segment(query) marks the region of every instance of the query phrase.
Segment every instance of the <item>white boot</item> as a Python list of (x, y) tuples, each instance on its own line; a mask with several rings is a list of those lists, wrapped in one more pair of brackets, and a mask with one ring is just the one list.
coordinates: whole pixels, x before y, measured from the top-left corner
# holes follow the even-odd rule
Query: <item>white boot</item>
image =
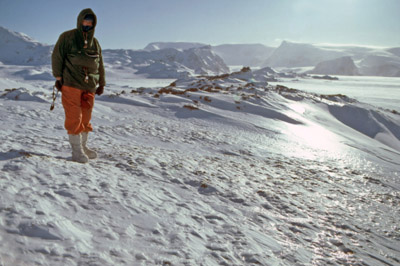
[(82, 135), (82, 147), (84, 152), (88, 157), (89, 159), (93, 159), (97, 158), (97, 153), (93, 150), (90, 149), (86, 146), (88, 138), (88, 132), (84, 132), (80, 135)]
[(88, 156), (84, 153), (82, 146), (81, 134), (75, 135), (69, 134), (69, 141), (71, 145), (72, 149), (72, 161), (78, 162), (81, 163), (87, 163), (89, 160)]

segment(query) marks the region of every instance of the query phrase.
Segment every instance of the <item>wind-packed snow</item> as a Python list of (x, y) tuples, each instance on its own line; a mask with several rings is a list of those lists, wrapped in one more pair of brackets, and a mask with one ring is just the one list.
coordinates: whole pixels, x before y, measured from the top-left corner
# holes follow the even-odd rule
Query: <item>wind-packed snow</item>
[[(157, 84), (161, 81), (122, 78), (120, 72), (109, 72), (105, 94), (97, 98), (93, 115), (94, 132), (90, 136), (90, 144), (99, 152), (99, 158), (86, 165), (72, 162), (63, 121), (64, 116), (59, 97), (54, 112), (49, 112), (51, 82), (44, 80), (26, 80), (19, 76), (1, 72), (0, 95), (1, 126), (0, 137), (0, 264), (7, 265), (322, 265), (334, 264), (393, 265), (400, 263), (399, 235), (400, 199), (400, 115), (342, 95), (323, 95), (301, 91), (278, 85), (268, 85), (262, 75), (274, 75), (273, 69), (244, 70), (233, 74), (210, 77), (190, 77), (146, 88), (142, 84)], [(15, 67), (5, 66), (11, 72)]]

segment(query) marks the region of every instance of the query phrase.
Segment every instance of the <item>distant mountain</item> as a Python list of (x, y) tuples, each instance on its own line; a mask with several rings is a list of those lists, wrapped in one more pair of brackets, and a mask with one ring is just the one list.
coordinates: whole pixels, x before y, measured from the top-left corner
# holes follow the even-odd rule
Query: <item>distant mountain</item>
[[(203, 44), (187, 43), (155, 43), (148, 45), (148, 51), (144, 50), (139, 51), (118, 49), (120, 50), (103, 50), (104, 60), (106, 64), (106, 68), (130, 67), (136, 70), (138, 74), (145, 74), (149, 77), (156, 78), (178, 78), (183, 76), (200, 74), (204, 75), (208, 74), (215, 75), (215, 74), (228, 73), (229, 69), (221, 58), (217, 54), (212, 51), (211, 46), (207, 46)], [(0, 60), (1, 64), (10, 65), (28, 65), (39, 66), (51, 64), (51, 55), (53, 46), (43, 44), (22, 33), (14, 32), (0, 26)], [(49, 68), (44, 72), (36, 69), (15, 73), (15, 75), (24, 77), (26, 79), (52, 79)], [(168, 48), (167, 47), (173, 46), (179, 49)]]
[(343, 54), (345, 55), (343, 56), (351, 56), (354, 62), (362, 59), (367, 55), (370, 54), (375, 54), (383, 52), (383, 53), (388, 54), (383, 49), (375, 47), (366, 46), (344, 45), (332, 45), (314, 44), (313, 46), (317, 47), (318, 48), (337, 52)]
[[(266, 46), (261, 44), (224, 44), (222, 45), (212, 46), (212, 50), (219, 56), (224, 60), (227, 65), (250, 66), (260, 66), (272, 53), (275, 48)], [(154, 51), (172, 48), (178, 50), (182, 51), (194, 48), (200, 48), (208, 45), (203, 43), (179, 42), (155, 42), (147, 45), (144, 49), (146, 51)]]
[(0, 26), (0, 60), (3, 64), (24, 65), (37, 65), (50, 64), (50, 59), (52, 48), (52, 46), (46, 45), (39, 42), (22, 33), (17, 33)]
[(400, 48), (392, 48), (388, 49), (384, 48), (363, 46), (337, 46), (329, 48), (345, 53), (351, 57), (358, 69), (360, 75), (373, 76), (381, 76), (396, 77), (400, 77)]
[(210, 46), (202, 46), (204, 47), (187, 49), (183, 51), (171, 48), (150, 51), (138, 50), (104, 50), (103, 55), (105, 63), (114, 66), (118, 66), (129, 67), (137, 70), (136, 74), (146, 74), (152, 78), (179, 78), (190, 75), (213, 75), (217, 74), (228, 73), (229, 69), (221, 58), (213, 52)]
[(359, 69), (363, 75), (372, 76), (379, 76), (396, 77), (400, 77), (400, 57), (396, 56), (380, 55), (370, 55), (365, 58), (359, 63)]
[(284, 41), (263, 64), (263, 66), (292, 68), (297, 67), (316, 66), (311, 72), (314, 73), (329, 75), (329, 74), (340, 75), (357, 75), (380, 76), (400, 77), (400, 48), (392, 48), (388, 49), (382, 48), (363, 46), (355, 46), (345, 45), (341, 46), (325, 45), (316, 45), (300, 43), (293, 43)]
[(335, 75), (347, 75), (351, 76), (356, 75), (360, 75), (359, 71), (351, 57), (347, 56), (345, 57), (341, 57), (336, 59), (325, 61), (318, 63), (314, 69), (309, 72), (310, 73), (314, 74)]
[(392, 48), (385, 50), (393, 54), (394, 55), (398, 56), (399, 58), (400, 56), (400, 47), (395, 47), (397, 48)]
[(276, 48), (267, 46), (260, 44), (226, 44), (222, 45), (214, 46), (211, 48), (229, 65), (245, 66), (256, 67), (261, 66), (266, 59), (271, 55)]
[(263, 64), (263, 66), (278, 67), (295, 67), (314, 66), (319, 63), (323, 61), (334, 59), (340, 57), (347, 55), (342, 52), (317, 47), (310, 44), (294, 43), (283, 41), (282, 43)]
[(195, 48), (199, 48), (205, 46), (207, 46), (207, 44), (200, 43), (182, 42), (154, 42), (149, 44), (143, 49), (146, 51), (153, 51), (167, 49), (171, 48), (182, 51), (185, 50)]
[[(350, 75), (356, 75), (356, 73), (363, 75), (400, 77), (400, 47), (386, 49), (373, 47), (318, 45), (295, 43), (284, 41), (277, 49), (259, 44), (228, 45), (228, 44), (211, 47), (202, 43), (172, 42), (158, 42), (147, 45), (144, 50), (139, 50), (107, 49), (103, 51), (104, 59), (107, 68), (116, 70), (120, 67), (130, 67), (139, 74), (143, 74), (153, 78), (177, 78), (190, 75), (215, 75), (228, 73), (229, 69), (226, 64), (233, 65), (294, 68), (295, 67), (310, 67), (315, 66), (314, 71), (321, 74)], [(22, 33), (14, 32), (0, 26), (0, 65), (17, 65), (38, 66), (34, 71), (15, 73), (27, 79), (51, 79), (49, 65), (51, 61), (51, 54), (53, 47), (39, 42)], [(47, 65), (45, 69), (41, 67)]]

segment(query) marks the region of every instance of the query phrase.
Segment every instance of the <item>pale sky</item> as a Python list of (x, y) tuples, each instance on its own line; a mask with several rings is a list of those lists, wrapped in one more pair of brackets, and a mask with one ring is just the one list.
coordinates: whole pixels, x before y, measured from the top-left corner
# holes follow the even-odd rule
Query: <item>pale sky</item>
[(61, 33), (76, 27), (77, 16), (82, 9), (91, 7), (98, 17), (98, 22), (95, 35), (99, 40), (103, 48), (117, 48), (140, 49), (145, 47), (148, 43), (161, 41), (166, 42), (182, 41), (187, 42), (198, 42), (215, 45), (229, 43), (259, 43), (271, 46), (278, 46), (282, 40), (310, 43), (351, 44), (390, 47), (400, 47), (400, 0), (113, 0), (70, 0), (66, 1), (24, 0), (0, 0), (0, 25), (14, 31), (22, 32), (43, 43), (54, 44)]

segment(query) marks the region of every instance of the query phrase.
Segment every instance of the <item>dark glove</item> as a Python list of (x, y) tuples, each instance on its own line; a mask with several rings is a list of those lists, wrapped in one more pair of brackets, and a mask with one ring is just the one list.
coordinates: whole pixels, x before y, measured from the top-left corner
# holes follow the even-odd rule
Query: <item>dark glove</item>
[(96, 94), (100, 96), (101, 95), (103, 94), (104, 90), (104, 86), (99, 86), (96, 90)]
[(60, 92), (62, 89), (62, 81), (60, 80), (56, 80), (55, 85), (55, 86)]

